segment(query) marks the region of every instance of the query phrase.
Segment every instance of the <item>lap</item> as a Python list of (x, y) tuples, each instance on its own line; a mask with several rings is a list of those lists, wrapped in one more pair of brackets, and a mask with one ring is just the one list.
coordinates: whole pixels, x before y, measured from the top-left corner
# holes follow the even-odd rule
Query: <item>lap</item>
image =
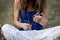
[[(4, 34), (6, 38), (6, 36), (9, 37), (6, 35), (13, 36), (16, 38), (20, 39), (24, 39), (25, 37), (26, 40), (31, 38), (31, 39), (35, 40), (33, 39), (39, 39), (37, 38), (41, 39), (49, 36), (56, 35), (57, 33), (57, 35), (60, 34), (60, 26), (58, 26), (50, 28), (37, 31), (38, 30), (34, 30), (22, 31), (19, 30), (13, 26), (9, 24), (6, 24), (2, 26), (2, 31)], [(59, 36), (60, 36), (60, 35), (59, 35)]]

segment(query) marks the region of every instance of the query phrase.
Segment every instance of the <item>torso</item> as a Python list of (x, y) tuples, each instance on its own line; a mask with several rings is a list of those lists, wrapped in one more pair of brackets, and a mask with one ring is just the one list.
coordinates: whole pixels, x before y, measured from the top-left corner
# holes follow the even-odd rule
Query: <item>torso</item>
[[(33, 21), (33, 19), (34, 15), (38, 12), (34, 11), (27, 11), (29, 12), (20, 11), (19, 15), (20, 13), (21, 22), (23, 23), (27, 23), (32, 25), (31, 30), (41, 30), (45, 28), (41, 25)], [(21, 28), (20, 27), (20, 29), (21, 29)]]
[[(20, 11), (20, 16), (22, 24), (23, 23), (28, 23), (32, 25), (31, 30), (40, 30), (45, 28), (41, 25), (33, 21), (33, 16), (37, 13), (35, 9), (31, 7), (33, 6), (29, 5), (26, 12), (23, 10)], [(21, 31), (21, 28), (20, 29)]]

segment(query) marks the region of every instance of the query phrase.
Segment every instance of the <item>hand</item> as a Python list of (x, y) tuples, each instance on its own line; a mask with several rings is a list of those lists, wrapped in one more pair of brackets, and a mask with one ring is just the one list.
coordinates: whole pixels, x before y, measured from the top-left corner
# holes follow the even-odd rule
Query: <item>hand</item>
[(33, 21), (38, 23), (41, 22), (42, 18), (42, 16), (37, 15), (39, 16), (34, 16), (33, 19)]
[(46, 26), (47, 24), (47, 20), (43, 18), (42, 19), (40, 23), (42, 26)]
[(31, 25), (27, 23), (22, 23), (21, 26), (24, 30), (30, 30), (31, 29)]

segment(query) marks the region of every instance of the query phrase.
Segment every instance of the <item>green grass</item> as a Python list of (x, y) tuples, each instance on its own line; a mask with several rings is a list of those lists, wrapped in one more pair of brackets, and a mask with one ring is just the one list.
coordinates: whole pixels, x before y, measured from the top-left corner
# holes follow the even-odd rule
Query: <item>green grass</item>
[[(47, 0), (48, 2), (48, 23), (47, 27), (51, 27), (55, 26), (60, 25), (60, 0)], [(9, 24), (13, 24), (13, 0), (0, 0), (0, 28), (2, 24), (8, 23)], [(0, 36), (0, 38), (1, 38), (1, 37)]]

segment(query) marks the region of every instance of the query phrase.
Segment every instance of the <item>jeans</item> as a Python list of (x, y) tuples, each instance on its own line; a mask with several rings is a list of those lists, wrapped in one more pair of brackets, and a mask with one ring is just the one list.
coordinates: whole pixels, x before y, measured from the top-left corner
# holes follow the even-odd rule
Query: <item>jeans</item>
[(13, 26), (9, 24), (6, 24), (2, 26), (1, 30), (3, 34), (6, 39), (7, 40), (52, 40), (60, 36), (60, 26), (58, 26), (54, 27), (41, 30), (34, 30), (22, 31), (19, 30)]

